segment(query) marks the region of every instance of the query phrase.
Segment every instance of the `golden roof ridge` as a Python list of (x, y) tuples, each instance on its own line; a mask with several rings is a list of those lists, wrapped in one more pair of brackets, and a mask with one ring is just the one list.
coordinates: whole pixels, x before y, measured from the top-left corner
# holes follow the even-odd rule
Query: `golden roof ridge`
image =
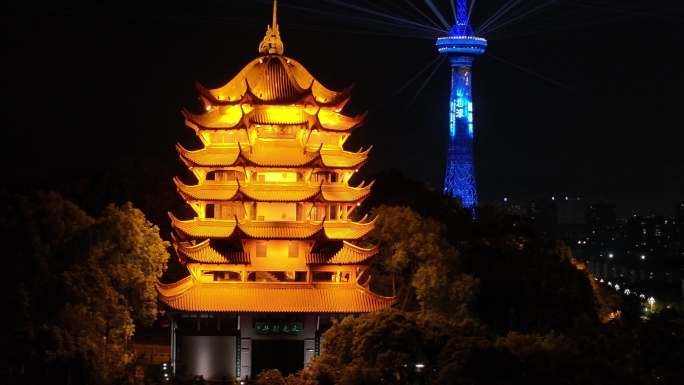
[[(256, 312), (277, 313), (362, 313), (379, 310), (392, 306), (397, 301), (396, 297), (387, 297), (374, 293), (358, 284), (329, 284), (319, 285), (282, 283), (278, 284), (217, 282), (205, 283), (192, 281), (182, 293), (169, 293), (158, 287), (161, 301), (173, 309), (183, 311), (199, 311), (252, 313)], [(267, 296), (271, 301), (262, 301)], [(176, 294), (171, 297), (165, 294)]]

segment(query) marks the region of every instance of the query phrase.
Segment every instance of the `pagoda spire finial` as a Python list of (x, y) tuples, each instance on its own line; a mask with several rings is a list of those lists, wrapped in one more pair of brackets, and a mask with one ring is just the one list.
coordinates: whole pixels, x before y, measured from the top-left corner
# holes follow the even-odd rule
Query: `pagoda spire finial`
[(259, 46), (259, 52), (263, 54), (273, 54), (282, 55), (284, 51), (284, 46), (280, 36), (279, 29), (277, 22), (277, 0), (274, 0), (273, 7), (272, 24), (267, 27), (266, 34)]

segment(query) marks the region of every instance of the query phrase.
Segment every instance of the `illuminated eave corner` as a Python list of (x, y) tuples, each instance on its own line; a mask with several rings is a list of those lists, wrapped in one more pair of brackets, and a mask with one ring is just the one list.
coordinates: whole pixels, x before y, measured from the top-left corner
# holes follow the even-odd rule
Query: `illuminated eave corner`
[(321, 187), (321, 200), (327, 202), (354, 203), (359, 203), (367, 197), (370, 193), (375, 181), (372, 181), (369, 185), (364, 185), (363, 181), (358, 187), (352, 187), (344, 185), (330, 184), (323, 184)]
[(237, 163), (241, 153), (241, 149), (235, 146), (231, 147), (207, 147), (197, 150), (188, 150), (178, 143), (175, 148), (178, 152), (181, 160), (189, 167), (226, 167), (235, 165)]
[(177, 297), (185, 293), (189, 290), (195, 285), (195, 281), (192, 276), (186, 276), (178, 281), (171, 283), (167, 283), (157, 282), (155, 286), (159, 294), (162, 301)]
[(370, 146), (367, 150), (362, 149), (357, 152), (339, 151), (332, 151), (324, 149), (321, 150), (321, 157), (323, 165), (330, 168), (351, 169), (357, 169), (367, 162), (368, 155), (374, 146)]
[(187, 201), (230, 201), (237, 197), (239, 190), (239, 186), (237, 183), (215, 184), (207, 184), (190, 186), (185, 184), (176, 177), (172, 178), (181, 197)]
[(326, 238), (332, 240), (357, 240), (365, 237), (374, 229), (377, 217), (369, 222), (364, 222), (367, 217), (366, 215), (360, 222), (344, 221), (325, 221), (323, 225)]
[(237, 221), (234, 219), (217, 219), (213, 218), (209, 219), (199, 218), (195, 218), (188, 220), (181, 220), (177, 218), (170, 212), (168, 214), (171, 220), (171, 224), (173, 228), (181, 237), (181, 239), (190, 238), (201, 238), (224, 239), (232, 236), (237, 226)]
[(329, 255), (325, 253), (311, 253), (307, 258), (307, 264), (314, 265), (348, 265), (363, 264), (365, 263), (379, 252), (379, 247), (375, 246), (370, 248), (364, 248), (353, 244), (347, 241), (343, 241), (343, 247), (333, 255)]
[(328, 131), (343, 132), (347, 132), (359, 127), (363, 124), (367, 115), (367, 112), (353, 117), (341, 114), (341, 113), (324, 109), (321, 109), (317, 115), (317, 127)]
[(185, 109), (181, 111), (185, 119), (185, 124), (196, 131), (207, 129), (219, 130), (220, 129), (239, 129), (245, 127), (244, 121), (245, 113), (242, 105), (238, 105), (232, 106), (221, 106), (209, 109), (201, 114), (194, 114)]
[(187, 242), (174, 242), (174, 246), (182, 264), (192, 263), (213, 264), (250, 264), (250, 255), (244, 251), (224, 252), (220, 252), (211, 246), (210, 240), (208, 239), (194, 245)]

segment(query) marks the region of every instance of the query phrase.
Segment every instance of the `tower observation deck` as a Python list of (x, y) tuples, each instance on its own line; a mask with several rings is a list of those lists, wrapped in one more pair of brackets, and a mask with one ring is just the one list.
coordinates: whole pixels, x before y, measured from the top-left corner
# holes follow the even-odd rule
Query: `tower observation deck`
[(451, 90), (449, 106), (449, 138), (448, 153), (444, 185), (444, 192), (453, 197), (460, 199), (464, 207), (472, 208), (478, 205), (478, 196), (474, 168), (473, 149), (474, 129), (471, 68), (475, 57), (484, 53), (487, 46), (487, 40), (474, 35), (468, 19), (466, 0), (459, 0), (457, 4), (457, 13), (456, 22), (452, 27), (448, 35), (437, 39), (436, 44), (439, 53), (448, 56), (451, 68)]

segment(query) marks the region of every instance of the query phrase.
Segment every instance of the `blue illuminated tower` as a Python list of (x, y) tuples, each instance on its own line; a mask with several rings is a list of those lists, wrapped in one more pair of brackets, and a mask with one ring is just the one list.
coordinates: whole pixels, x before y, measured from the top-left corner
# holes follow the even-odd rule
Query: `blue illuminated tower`
[(451, 91), (449, 109), (449, 136), (448, 155), (444, 185), (444, 191), (451, 196), (460, 199), (464, 207), (473, 208), (478, 205), (478, 200), (473, 158), (473, 141), (474, 135), (473, 104), (471, 88), (472, 82), (471, 68), (475, 56), (483, 54), (487, 46), (487, 40), (474, 35), (468, 19), (466, 0), (458, 0), (457, 7), (456, 23), (452, 26), (448, 36), (438, 38), (436, 44), (439, 53), (449, 57), (451, 68)]

